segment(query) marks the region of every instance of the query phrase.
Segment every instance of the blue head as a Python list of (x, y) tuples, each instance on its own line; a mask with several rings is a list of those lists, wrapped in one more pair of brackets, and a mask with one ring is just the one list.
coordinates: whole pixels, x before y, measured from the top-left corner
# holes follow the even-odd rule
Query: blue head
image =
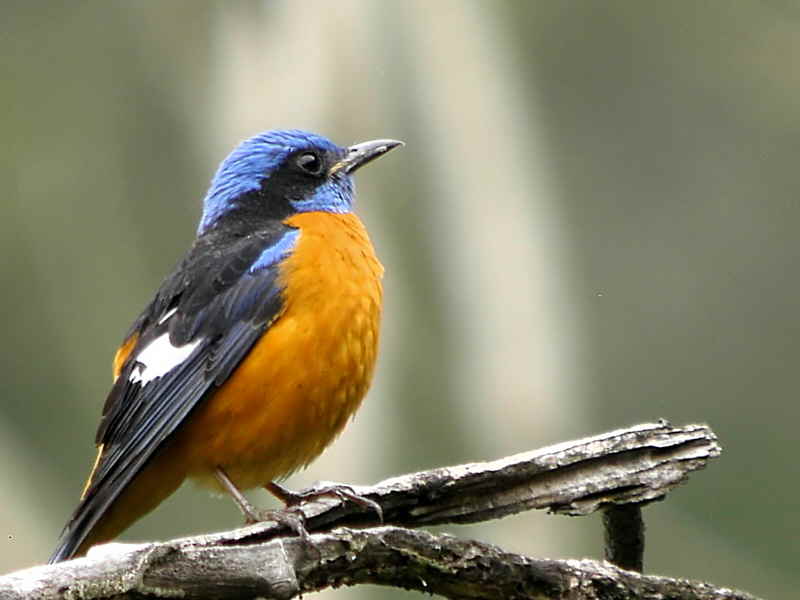
[(321, 211), (335, 213), (351, 212), (353, 201), (352, 173), (359, 167), (384, 154), (402, 143), (392, 140), (379, 140), (342, 148), (322, 136), (299, 130), (273, 130), (255, 136), (244, 141), (222, 162), (213, 179), (205, 199), (198, 234), (202, 234), (226, 222), (246, 223), (259, 218), (281, 219), (298, 212)]

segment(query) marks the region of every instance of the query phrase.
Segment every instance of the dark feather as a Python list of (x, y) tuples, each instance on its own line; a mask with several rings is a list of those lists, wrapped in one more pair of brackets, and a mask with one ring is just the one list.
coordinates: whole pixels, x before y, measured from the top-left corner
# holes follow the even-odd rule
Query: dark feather
[[(85, 496), (62, 533), (51, 563), (72, 556), (105, 512), (151, 457), (199, 403), (224, 382), (282, 310), (281, 290), (277, 281), (279, 259), (290, 249), (298, 231), (276, 221), (264, 230), (244, 236), (225, 237), (224, 232), (214, 232), (199, 239), (178, 267), (162, 284), (154, 299), (137, 319), (127, 337), (138, 334), (138, 341), (124, 365), (106, 401), (96, 439), (103, 447), (103, 452)], [(168, 332), (174, 347), (200, 341), (188, 357), (162, 376), (145, 382), (130, 377), (141, 366), (135, 358), (149, 343)]]

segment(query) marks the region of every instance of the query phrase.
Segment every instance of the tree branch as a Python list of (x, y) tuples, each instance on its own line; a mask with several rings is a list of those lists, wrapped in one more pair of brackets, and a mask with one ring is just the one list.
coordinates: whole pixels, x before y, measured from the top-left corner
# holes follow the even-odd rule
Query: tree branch
[(505, 552), (493, 545), (400, 528), (385, 527), (364, 530), (338, 529), (332, 533), (312, 535), (314, 549), (309, 549), (300, 538), (280, 538), (259, 544), (209, 546), (189, 540), (144, 546), (108, 557), (95, 556), (48, 567), (41, 567), (3, 578), (2, 598), (10, 600), (34, 597), (43, 600), (68, 597), (95, 600), (161, 598), (218, 599), (267, 598), (289, 599), (303, 593), (344, 585), (379, 584), (437, 594), (454, 599), (481, 598), (567, 598), (571, 600), (636, 599), (757, 600), (748, 594), (702, 583), (640, 574), (620, 569), (608, 563), (589, 560), (538, 560)]
[(642, 572), (643, 568), (645, 539), (645, 527), (642, 515), (641, 505), (635, 504), (615, 505), (603, 509), (604, 540), (605, 544), (604, 558), (613, 564), (627, 570)]
[[(314, 548), (308, 548), (283, 525), (267, 522), (228, 532), (135, 547), (111, 554), (93, 552), (86, 558), (0, 577), (0, 598), (62, 598), (67, 592), (75, 599), (163, 597), (209, 598), (290, 597), (332, 585), (376, 583), (439, 593), (451, 598), (491, 597), (550, 598), (598, 598), (612, 586), (617, 598), (753, 598), (747, 595), (700, 584), (638, 575), (593, 561), (542, 561), (506, 553), (490, 545), (392, 527), (376, 527), (376, 516), (355, 503), (324, 497), (302, 505), (308, 531), (313, 533)], [(675, 427), (663, 422), (643, 425), (517, 455), (492, 462), (437, 469), (390, 479), (371, 487), (354, 488), (357, 493), (382, 505), (386, 524), (414, 527), (431, 524), (476, 522), (541, 507), (560, 514), (582, 515), (612, 504), (646, 503), (660, 498), (721, 451), (715, 437), (706, 425)], [(357, 532), (343, 527), (374, 527)]]

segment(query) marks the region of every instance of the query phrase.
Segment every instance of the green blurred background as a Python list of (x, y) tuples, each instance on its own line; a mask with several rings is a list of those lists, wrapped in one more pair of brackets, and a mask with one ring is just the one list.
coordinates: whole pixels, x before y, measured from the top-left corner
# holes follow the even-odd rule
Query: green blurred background
[[(343, 144), (384, 136), (404, 139), (407, 147), (359, 174), (359, 208), (387, 269), (384, 332), (377, 380), (364, 406), (340, 440), (308, 470), (288, 481), (297, 488), (320, 478), (366, 484), (402, 472), (502, 455), (660, 417), (677, 423), (707, 421), (725, 445), (724, 456), (665, 501), (648, 508), (647, 571), (709, 580), (773, 598), (789, 598), (800, 584), (796, 397), (800, 336), (797, 228), (800, 223), (800, 9), (795, 1), (476, 1), (198, 2), (6, 2), (0, 4), (0, 175), (4, 186), (0, 224), (0, 308), (3, 336), (0, 365), (0, 573), (44, 561), (74, 505), (93, 457), (93, 435), (110, 378), (110, 358), (123, 333), (193, 237), (201, 199), (215, 166), (242, 137), (273, 127), (301, 127), (325, 134)], [(541, 557), (600, 557), (600, 520), (530, 514), (453, 531)], [(241, 520), (233, 503), (187, 487), (123, 536), (128, 540), (158, 539), (237, 526)], [(340, 597), (411, 596), (367, 589), (326, 592)]]

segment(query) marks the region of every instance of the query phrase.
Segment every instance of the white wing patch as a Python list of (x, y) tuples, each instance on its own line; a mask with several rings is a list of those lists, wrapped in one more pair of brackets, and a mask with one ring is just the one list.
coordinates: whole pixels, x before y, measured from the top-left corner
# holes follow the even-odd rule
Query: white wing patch
[(168, 332), (153, 340), (134, 359), (137, 363), (128, 380), (132, 382), (139, 382), (143, 385), (167, 373), (187, 359), (195, 348), (201, 343), (202, 339), (177, 347), (172, 345), (169, 339)]
[(162, 324), (171, 317), (177, 312), (177, 307), (174, 307), (171, 309), (160, 318), (157, 324), (157, 325), (161, 325)]

